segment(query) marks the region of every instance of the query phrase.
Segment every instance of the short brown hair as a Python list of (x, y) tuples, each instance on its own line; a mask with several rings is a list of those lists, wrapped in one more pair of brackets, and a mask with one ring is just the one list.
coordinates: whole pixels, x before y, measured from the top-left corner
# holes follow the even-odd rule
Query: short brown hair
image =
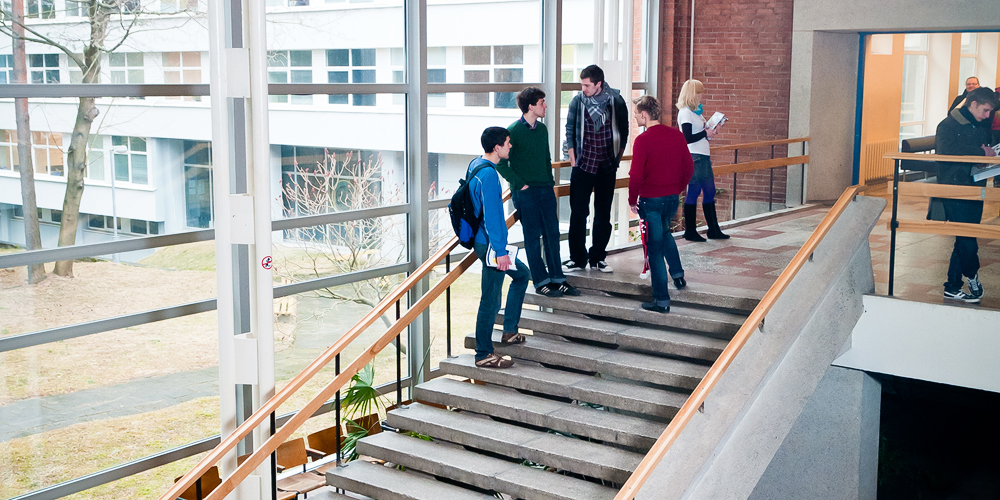
[(651, 120), (659, 121), (661, 116), (661, 106), (655, 97), (646, 95), (633, 100), (636, 114), (643, 112), (646, 112)]

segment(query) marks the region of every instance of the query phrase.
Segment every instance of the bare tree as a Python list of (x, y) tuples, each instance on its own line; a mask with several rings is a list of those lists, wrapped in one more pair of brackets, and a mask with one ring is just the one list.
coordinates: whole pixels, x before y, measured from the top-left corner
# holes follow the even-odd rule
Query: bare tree
[[(22, 200), (22, 207), (25, 237), (25, 245), (28, 250), (41, 249), (39, 222), (34, 187), (34, 174), (31, 156), (30, 124), (27, 98), (15, 98), (15, 116), (17, 131), (18, 155)], [(14, 66), (13, 83), (26, 83), (26, 62), (23, 24), (24, 14), (24, 0), (13, 0), (11, 17), (15, 21), (12, 33)], [(34, 264), (27, 267), (28, 282), (33, 284), (45, 279), (44, 264)]]
[[(279, 276), (297, 281), (395, 264), (405, 258), (405, 228), (400, 229), (399, 222), (387, 217), (380, 217), (295, 229), (289, 240), (297, 242), (296, 247), (275, 268)], [(355, 151), (337, 154), (325, 149), (323, 158), (310, 165), (295, 165), (293, 172), (287, 172), (283, 190), (284, 207), (287, 215), (303, 216), (376, 207), (400, 201), (403, 195), (400, 186), (395, 185), (384, 191), (383, 161), (380, 154)], [(354, 282), (340, 287), (321, 288), (313, 292), (318, 297), (374, 307), (396, 283), (390, 276)], [(384, 324), (391, 325), (389, 318), (383, 317)]]
[[(90, 31), (88, 40), (84, 40), (82, 54), (70, 50), (68, 40), (59, 40), (24, 22), (23, 17), (17, 18), (10, 12), (3, 11), (3, 21), (0, 25), (0, 33), (6, 34), (21, 42), (28, 41), (53, 47), (67, 55), (69, 61), (82, 71), (82, 83), (100, 83), (101, 55), (113, 52), (121, 46), (136, 26), (142, 13), (139, 0), (75, 0), (87, 13)], [(59, 246), (72, 246), (75, 242), (79, 219), (79, 208), (83, 194), (87, 163), (87, 147), (93, 121), (100, 114), (93, 97), (80, 97), (77, 114), (67, 153), (67, 164), (65, 169), (66, 185), (58, 243)], [(58, 275), (71, 277), (73, 273), (73, 261), (61, 261), (56, 263), (54, 271)], [(114, 37), (113, 43), (108, 43), (111, 33)], [(20, 37), (16, 32), (27, 33)], [(22, 174), (22, 184), (26, 181)]]

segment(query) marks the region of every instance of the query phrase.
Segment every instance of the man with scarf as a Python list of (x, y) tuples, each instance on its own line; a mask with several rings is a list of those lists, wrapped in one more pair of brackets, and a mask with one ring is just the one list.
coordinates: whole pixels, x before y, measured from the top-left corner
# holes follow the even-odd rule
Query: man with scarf
[[(583, 270), (588, 264), (598, 271), (610, 273), (612, 269), (605, 260), (607, 255), (606, 248), (612, 234), (611, 211), (617, 170), (628, 140), (629, 128), (628, 108), (619, 91), (608, 86), (604, 80), (604, 71), (596, 65), (590, 65), (580, 72), (582, 92), (573, 97), (569, 107), (566, 125), (566, 138), (570, 163), (573, 168), (571, 176), (569, 241), (570, 259), (563, 264), (567, 271)], [(586, 246), (586, 222), (589, 215), (590, 196), (594, 193), (594, 216), (592, 232), (592, 245), (588, 253)]]

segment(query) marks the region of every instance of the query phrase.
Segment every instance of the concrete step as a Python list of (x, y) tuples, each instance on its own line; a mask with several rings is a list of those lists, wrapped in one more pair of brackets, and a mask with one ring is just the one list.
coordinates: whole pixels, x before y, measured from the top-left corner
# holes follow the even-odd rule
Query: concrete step
[(472, 451), (390, 432), (384, 432), (364, 438), (358, 442), (357, 448), (360, 453), (382, 459), (430, 474), (480, 488), (509, 494), (516, 498), (547, 500), (612, 500), (619, 490), (612, 488), (477, 453)]
[(380, 500), (495, 500), (495, 497), (456, 486), (427, 477), (400, 471), (395, 468), (371, 463), (359, 460), (355, 460), (342, 467), (334, 467), (326, 473), (327, 484), (352, 492)]
[(464, 412), (450, 411), (415, 403), (406, 408), (393, 409), (388, 415), (388, 425), (400, 429), (410, 430), (438, 439), (483, 450), (521, 460), (525, 460), (585, 475), (623, 484), (644, 457), (640, 454), (575, 438), (533, 430), (495, 421), (486, 417)]
[(353, 500), (366, 499), (370, 500), (369, 497), (364, 497), (358, 496), (350, 497), (336, 492), (334, 488), (330, 486), (326, 486), (319, 489), (308, 492), (308, 498), (311, 500)]
[[(595, 319), (576, 313), (549, 313), (533, 310), (523, 309), (519, 327), (539, 332), (618, 345), (632, 349), (713, 361), (719, 356), (728, 343), (724, 340), (704, 336), (693, 333), (671, 331), (662, 327), (642, 327)], [(502, 324), (502, 313), (497, 322)]]
[(419, 385), (415, 388), (414, 397), (418, 400), (449, 406), (560, 432), (644, 450), (649, 449), (665, 428), (666, 424), (629, 415), (604, 411), (572, 403), (566, 403), (524, 394), (512, 389), (496, 385), (483, 385), (467, 383), (444, 377), (440, 377)]
[[(750, 313), (764, 295), (763, 291), (738, 289), (730, 287), (689, 281), (687, 288), (677, 291), (670, 280), (669, 292), (672, 303), (700, 305)], [(639, 297), (652, 297), (652, 286), (649, 280), (642, 280), (635, 276), (623, 276), (618, 273), (609, 274), (601, 273), (569, 273), (566, 281), (578, 288)]]
[[(584, 344), (542, 336), (526, 336), (527, 340), (523, 344), (499, 347), (495, 347), (496, 353), (535, 362), (610, 375), (617, 377), (691, 390), (695, 388), (708, 371), (708, 367), (678, 360)], [(465, 339), (465, 347), (474, 349), (476, 341), (475, 335), (468, 335)], [(494, 331), (494, 340), (499, 342), (502, 332)]]
[(637, 300), (601, 294), (585, 293), (577, 297), (566, 296), (558, 298), (552, 298), (537, 294), (530, 288), (525, 297), (525, 303), (550, 308), (557, 311), (565, 311), (649, 325), (662, 326), (700, 332), (708, 336), (730, 340), (742, 325), (746, 318), (742, 315), (714, 310), (696, 308), (681, 304), (672, 304), (670, 312), (666, 314), (648, 311), (641, 308), (641, 302)]
[(687, 394), (630, 383), (602, 379), (592, 375), (575, 373), (548, 368), (532, 361), (518, 360), (514, 367), (503, 369), (481, 368), (475, 366), (474, 356), (465, 354), (458, 357), (442, 360), (439, 367), (445, 373), (528, 391), (562, 397), (665, 418), (672, 418), (687, 399)]

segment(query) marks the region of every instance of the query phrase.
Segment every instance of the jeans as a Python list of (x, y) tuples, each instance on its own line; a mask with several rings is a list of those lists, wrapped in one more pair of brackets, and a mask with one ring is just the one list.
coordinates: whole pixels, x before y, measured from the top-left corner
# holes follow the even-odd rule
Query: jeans
[[(963, 276), (970, 278), (977, 276), (980, 265), (978, 254), (978, 243), (977, 238), (956, 236), (947, 274), (947, 281), (944, 285), (946, 292), (956, 292), (961, 289), (964, 283)], [(944, 199), (944, 204), (947, 221), (974, 223), (981, 223), (984, 202), (972, 200), (956, 200)]]
[(703, 199), (703, 203), (714, 203), (714, 198), (716, 191), (712, 170), (710, 157), (706, 155), (694, 154), (692, 156), (694, 163), (694, 174), (687, 187), (687, 192), (684, 203), (690, 205), (696, 204), (699, 194), (704, 193)]
[[(613, 169), (592, 174), (575, 167), (571, 175), (570, 198), (571, 212), (569, 230), (569, 238), (570, 260), (578, 264), (588, 263), (592, 266), (606, 259), (607, 253), (606, 249), (612, 233), (611, 212), (617, 171)], [(591, 192), (594, 196), (594, 214), (592, 234), (592, 245), (588, 254), (586, 247), (586, 221), (590, 214), (589, 209)]]
[(525, 292), (528, 284), (529, 274), (527, 267), (520, 259), (515, 259), (516, 270), (501, 271), (485, 264), (485, 257), (488, 245), (484, 244), (475, 244), (474, 249), (482, 263), (481, 298), (476, 321), (476, 360), (482, 360), (493, 352), (492, 339), (492, 334), (496, 316), (500, 309), (502, 287), (504, 275), (508, 275), (513, 279), (508, 291), (503, 324), (503, 332), (517, 332)]
[(679, 201), (679, 195), (673, 195), (664, 197), (648, 198), (639, 198), (638, 211), (641, 218), (647, 222), (647, 252), (655, 304), (665, 307), (669, 305), (669, 300), (667, 270), (664, 261), (669, 267), (669, 277), (674, 278), (684, 277), (684, 273), (675, 241), (670, 232), (670, 223), (677, 210)]
[(511, 194), (515, 208), (519, 211), (525, 246), (525, 251), (530, 269), (532, 282), (536, 288), (551, 283), (564, 283), (566, 279), (561, 268), (560, 247), (560, 237), (556, 206), (556, 200), (552, 186), (530, 187), (526, 189), (518, 190)]

